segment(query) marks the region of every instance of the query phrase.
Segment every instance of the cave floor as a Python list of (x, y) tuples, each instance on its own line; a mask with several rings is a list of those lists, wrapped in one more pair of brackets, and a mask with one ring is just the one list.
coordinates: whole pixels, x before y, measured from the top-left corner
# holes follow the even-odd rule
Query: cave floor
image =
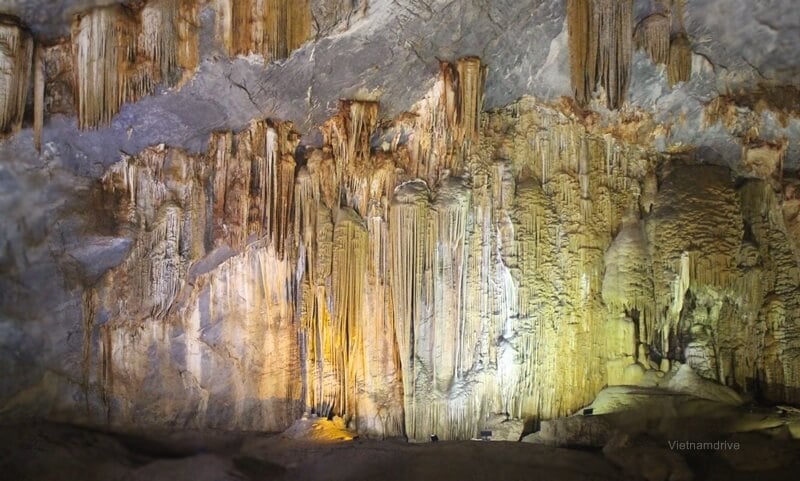
[[(30, 424), (0, 426), (0, 478), (17, 481), (83, 480), (166, 481), (351, 480), (561, 480), (627, 480), (644, 478), (625, 473), (606, 459), (600, 450), (565, 449), (526, 443), (465, 441), (412, 444), (399, 440), (378, 440), (356, 439), (352, 441), (327, 443), (288, 439), (278, 435), (208, 431), (181, 431), (134, 434), (111, 433), (60, 424), (34, 423)], [(779, 468), (758, 469), (759, 463), (769, 458), (770, 452), (744, 450), (738, 455), (753, 458), (754, 469), (734, 470), (719, 456), (713, 453), (687, 459), (695, 480), (796, 480), (800, 459)]]

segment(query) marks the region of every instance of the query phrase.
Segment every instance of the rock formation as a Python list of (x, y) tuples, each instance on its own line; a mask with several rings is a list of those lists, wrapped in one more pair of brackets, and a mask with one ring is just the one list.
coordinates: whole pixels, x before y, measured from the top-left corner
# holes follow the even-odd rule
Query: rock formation
[[(339, 40), (374, 33), (366, 19), (349, 31), (351, 19), (394, 11), (388, 4), (270, 0), (227, 1), (155, 0), (88, 9), (76, 15), (68, 41), (37, 45), (15, 20), (0, 23), (0, 131), (11, 135), (7, 149), (20, 149), (28, 91), (32, 91), (32, 144), (49, 160), (63, 142), (79, 169), (92, 170), (77, 196), (60, 170), (48, 189), (62, 189), (66, 204), (33, 218), (14, 209), (17, 197), (0, 198), (11, 214), (0, 242), (1, 312), (10, 320), (0, 333), (12, 344), (28, 342), (30, 351), (63, 341), (68, 358), (62, 371), (49, 367), (43, 379), (27, 382), (25, 360), (8, 370), (26, 389), (2, 387), (0, 415), (33, 414), (118, 427), (155, 426), (280, 431), (308, 412), (339, 418), (357, 433), (379, 437), (468, 439), (501, 419), (513, 428), (565, 416), (590, 403), (605, 386), (631, 384), (687, 364), (696, 375), (762, 401), (800, 404), (800, 273), (797, 181), (785, 165), (797, 157), (797, 110), (784, 105), (784, 127), (773, 119), (777, 104), (724, 94), (673, 125), (638, 103), (650, 93), (634, 89), (642, 70), (657, 71), (669, 97), (702, 75), (682, 0), (637, 14), (633, 0), (570, 0), (558, 18), (566, 35), (554, 33), (552, 51), (572, 98), (523, 96), (514, 102), (486, 104), (504, 73), (473, 52), (432, 59), (428, 78), (415, 79), (401, 108), (371, 82), (341, 84), (334, 64), (315, 63), (307, 85), (293, 73), (284, 81), (273, 72), (302, 68)], [(24, 307), (37, 259), (58, 256), (58, 289), (80, 298), (74, 325), (60, 324), (65, 332), (33, 333), (17, 327), (29, 314)], [(196, 148), (154, 141), (184, 106), (193, 116), (200, 95), (222, 61), (228, 90), (205, 95), (236, 99), (257, 112), (243, 123), (215, 119), (186, 134)], [(688, 123), (735, 143), (736, 163), (710, 162), (703, 150), (669, 137)], [(44, 172), (18, 170), (31, 187), (7, 190), (31, 203)], [(292, 106), (265, 110), (280, 94), (263, 93), (272, 82), (293, 96)], [(105, 155), (104, 138), (114, 155), (94, 164), (81, 138)], [(168, 119), (148, 123), (135, 120), (148, 105)], [(161, 97), (181, 99), (168, 109)], [(315, 90), (340, 89), (324, 98)]]

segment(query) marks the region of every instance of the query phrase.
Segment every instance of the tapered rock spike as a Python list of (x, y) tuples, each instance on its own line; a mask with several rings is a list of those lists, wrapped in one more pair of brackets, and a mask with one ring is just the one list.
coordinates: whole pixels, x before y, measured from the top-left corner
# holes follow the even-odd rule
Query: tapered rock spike
[(32, 39), (29, 33), (23, 29), (16, 18), (0, 15), (0, 62), (4, 66), (0, 71), (0, 135), (13, 134), (21, 127), (26, 104), (32, 60), (34, 48)]
[(568, 5), (568, 24), (570, 39), (571, 77), (574, 94), (579, 103), (587, 104), (598, 87), (604, 87), (608, 108), (618, 109), (624, 101), (628, 86), (632, 59), (633, 26), (632, 22), (633, 0), (569, 0)]

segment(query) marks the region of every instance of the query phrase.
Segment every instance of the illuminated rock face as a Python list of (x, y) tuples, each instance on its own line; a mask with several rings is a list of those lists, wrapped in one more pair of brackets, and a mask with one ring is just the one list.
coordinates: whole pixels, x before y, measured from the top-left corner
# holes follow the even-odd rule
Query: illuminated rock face
[[(154, 93), (157, 85), (187, 87), (129, 107), (177, 102), (157, 113), (179, 111), (193, 96), (245, 97), (260, 117), (234, 133), (214, 116), (206, 151), (114, 142), (102, 180), (78, 192), (94, 200), (77, 217), (104, 223), (106, 240), (65, 252), (89, 266), (63, 275), (81, 296), (81, 323), (65, 334), (72, 391), (44, 392), (57, 408), (45, 414), (60, 418), (122, 426), (220, 427), (222, 429), (285, 430), (306, 411), (341, 416), (362, 435), (469, 439), (488, 426), (521, 424), (570, 414), (591, 402), (604, 386), (637, 383), (648, 372), (688, 364), (698, 375), (773, 402), (800, 402), (800, 271), (795, 242), (800, 238), (798, 181), (782, 177), (789, 141), (759, 139), (763, 112), (745, 111), (742, 100), (718, 98), (702, 111), (711, 126), (742, 137), (739, 170), (701, 164), (681, 145), (655, 149), (669, 128), (688, 129), (679, 122), (663, 127), (648, 112), (633, 109), (604, 116), (581, 109), (605, 94), (605, 106), (622, 108), (633, 80), (634, 43), (646, 53), (639, 61), (666, 65), (663, 83), (678, 94), (681, 83), (692, 79), (692, 50), (682, 33), (681, 13), (652, 12), (634, 30), (632, 1), (572, 0), (558, 23), (565, 23), (570, 39), (551, 39), (552, 62), (572, 60), (572, 100), (526, 98), (497, 108), (498, 74), (492, 77), (484, 60), (470, 56), (437, 65), (429, 73), (435, 78), (409, 86), (402, 80), (408, 111), (395, 116), (379, 94), (350, 88), (337, 114), (319, 122), (319, 111), (337, 106), (328, 90), (343, 87), (337, 68), (324, 64), (328, 38), (290, 57), (315, 30), (329, 32), (355, 14), (355, 2), (210, 1), (216, 43), (227, 54), (249, 56), (218, 72), (217, 59), (207, 59), (196, 86), (186, 82), (200, 62), (197, 1), (153, 0), (133, 9), (113, 6), (86, 11), (76, 18), (68, 43), (35, 49), (16, 25), (0, 25), (3, 134), (20, 128), (24, 91), (33, 76), (35, 138), (40, 147), (42, 123), (68, 113), (91, 140), (110, 132), (103, 125), (118, 120), (135, 140), (141, 125), (119, 111), (123, 104)], [(309, 127), (319, 126), (318, 139), (301, 144), (301, 128), (261, 106), (288, 91)], [(0, 415), (25, 405), (40, 392), (34, 389), (5, 396)], [(280, 85), (266, 94), (234, 76), (258, 67), (257, 77)], [(307, 83), (295, 81), (297, 62), (318, 61)], [(370, 39), (377, 27), (362, 24), (350, 34)], [(285, 60), (287, 80), (262, 60)], [(486, 111), (487, 85), (495, 81), (493, 110)], [(389, 11), (388, 2), (369, 2), (381, 14)], [(10, 240), (0, 244), (0, 253), (20, 248)], [(24, 268), (4, 262), (4, 273)]]
[(636, 374), (685, 362), (704, 377), (777, 401), (796, 401), (797, 304), (798, 266), (794, 244), (770, 183), (756, 180), (735, 185), (729, 169), (688, 164), (588, 129), (575, 114), (528, 100), (481, 115), (483, 69), (478, 59), (469, 58), (443, 67), (429, 95), (417, 104), (414, 117), (401, 117), (385, 130), (383, 148), (370, 147), (380, 110), (376, 102), (348, 101), (324, 127), (324, 146), (295, 157), (297, 137), (290, 123), (255, 122), (243, 133), (213, 135), (206, 155), (190, 155), (161, 146), (122, 160), (106, 173), (103, 188), (121, 229), (135, 238), (127, 260), (107, 273), (86, 300), (85, 383), (102, 400), (97, 412), (113, 424), (174, 422), (180, 425), (267, 430), (283, 430), (304, 410), (346, 417), (363, 434), (424, 440), (433, 432), (443, 439), (471, 438), (499, 413), (527, 421), (568, 415), (591, 401), (605, 385), (636, 382)]

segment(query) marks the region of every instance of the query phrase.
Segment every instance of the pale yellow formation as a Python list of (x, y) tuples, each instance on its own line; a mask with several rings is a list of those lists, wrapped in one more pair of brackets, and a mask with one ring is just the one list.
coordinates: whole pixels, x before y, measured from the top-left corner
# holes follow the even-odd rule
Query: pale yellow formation
[(215, 10), (217, 17), (217, 32), (229, 55), (247, 55), (253, 53), (262, 55), (266, 60), (279, 60), (287, 57), (309, 39), (311, 32), (311, 8), (309, 0), (215, 0)]
[(609, 384), (627, 384), (626, 373), (633, 370), (629, 367), (637, 362), (643, 368), (649, 364), (646, 356), (639, 356), (639, 351), (646, 352), (646, 344), (639, 342), (648, 337), (647, 330), (651, 325), (655, 314), (655, 303), (652, 264), (643, 224), (635, 217), (624, 220), (622, 228), (605, 254), (605, 272), (603, 283), (602, 297), (609, 314), (609, 327), (607, 335), (608, 380)]
[(34, 50), (33, 41), (29, 33), (24, 30), (14, 18), (0, 16), (0, 135), (10, 134), (14, 133), (21, 127), (27, 98), (33, 51)]

